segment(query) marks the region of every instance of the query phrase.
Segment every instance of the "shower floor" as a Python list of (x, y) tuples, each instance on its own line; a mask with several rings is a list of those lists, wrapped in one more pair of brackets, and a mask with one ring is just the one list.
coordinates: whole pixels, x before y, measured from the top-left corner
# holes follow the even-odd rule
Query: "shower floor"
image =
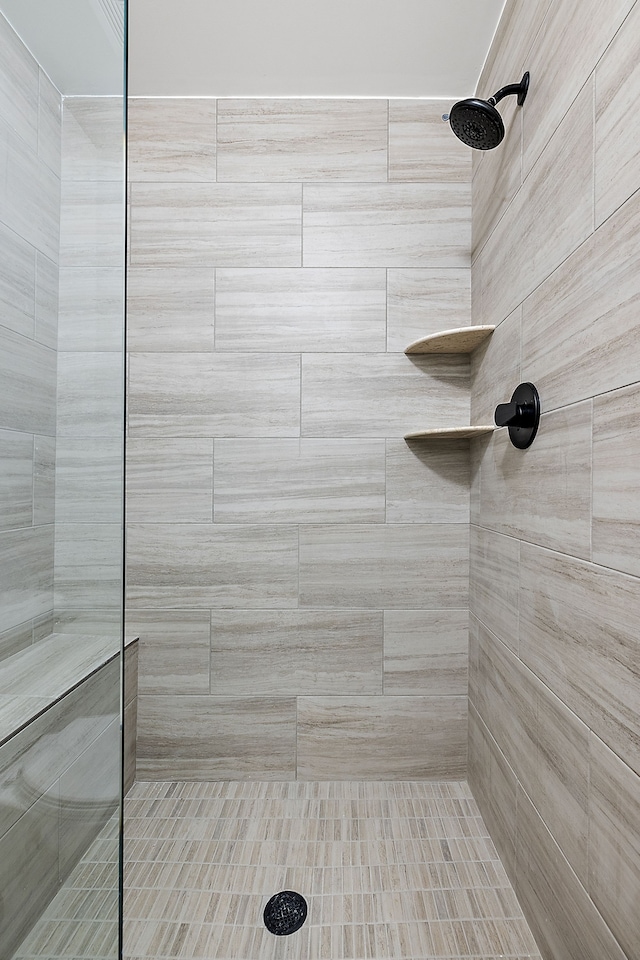
[[(541, 958), (467, 783), (461, 782), (340, 782), (220, 782), (136, 783), (126, 800), (125, 953), (127, 960), (189, 958), (213, 960), (423, 960), (427, 958), (476, 958), (480, 960)], [(263, 909), (270, 897), (281, 890), (295, 890), (308, 900), (308, 917), (302, 929), (289, 936), (274, 936), (263, 927)]]

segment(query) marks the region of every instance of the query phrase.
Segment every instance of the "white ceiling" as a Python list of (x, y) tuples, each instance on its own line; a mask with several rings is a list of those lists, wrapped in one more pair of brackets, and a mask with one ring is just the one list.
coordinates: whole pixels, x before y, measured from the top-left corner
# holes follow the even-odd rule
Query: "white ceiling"
[[(506, 0), (129, 0), (129, 93), (139, 96), (229, 96), (408, 97), (457, 98), (472, 94)], [(0, 9), (59, 88), (63, 94), (118, 94), (122, 88), (122, 59), (117, 24), (123, 0), (0, 0)]]

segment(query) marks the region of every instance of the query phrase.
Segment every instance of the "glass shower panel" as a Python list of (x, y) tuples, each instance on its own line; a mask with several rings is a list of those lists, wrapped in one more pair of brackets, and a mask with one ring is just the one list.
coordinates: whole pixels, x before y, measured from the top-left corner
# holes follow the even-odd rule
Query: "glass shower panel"
[(126, 4), (121, 0), (0, 0), (0, 958), (119, 958), (121, 950), (121, 807), (122, 803), (124, 348), (125, 192), (124, 118)]

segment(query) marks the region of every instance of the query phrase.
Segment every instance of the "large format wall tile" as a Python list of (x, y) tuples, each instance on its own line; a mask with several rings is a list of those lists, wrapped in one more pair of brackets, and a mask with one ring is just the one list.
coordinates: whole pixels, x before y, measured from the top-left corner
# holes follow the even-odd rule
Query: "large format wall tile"
[(210, 689), (210, 612), (206, 610), (177, 610), (155, 609), (151, 611), (131, 610), (127, 617), (127, 632), (140, 637), (139, 648), (138, 690), (140, 694), (164, 694), (178, 696), (185, 694), (208, 694)]
[(297, 572), (298, 544), (297, 530), (293, 525), (167, 524), (131, 524), (129, 535), (129, 595), (132, 608), (178, 607), (294, 607), (297, 603), (298, 576)]
[(101, 438), (79, 438), (60, 437), (56, 445), (56, 522), (119, 522), (122, 509), (122, 444), (120, 439)]
[(39, 68), (38, 132), (38, 156), (48, 165), (55, 175), (59, 177), (61, 172), (61, 148), (62, 114), (63, 105), (61, 94), (43, 70)]
[(131, 187), (131, 261), (132, 265), (173, 266), (176, 262), (186, 266), (231, 266), (280, 267), (301, 265), (301, 245), (302, 189), (300, 185), (181, 183), (179, 187), (172, 183), (134, 183)]
[(2, 412), (2, 426), (16, 431), (53, 436), (55, 432), (56, 418), (56, 355), (54, 351), (31, 340), (0, 327), (0, 408)]
[(3, 597), (2, 628), (6, 629), (30, 619), (48, 614), (53, 606), (53, 562), (54, 548), (53, 525), (49, 525), (0, 533), (0, 581), (3, 585)]
[(457, 426), (469, 422), (469, 368), (467, 359), (454, 356), (420, 357), (410, 361), (403, 355), (394, 354), (347, 356), (327, 354), (304, 354), (302, 364), (302, 432), (304, 436), (398, 438), (409, 432), (433, 426)]
[(214, 181), (216, 177), (216, 100), (203, 98), (130, 98), (128, 105), (128, 172), (130, 181)]
[(0, 430), (0, 529), (7, 530), (31, 526), (33, 521), (33, 437), (29, 434)]
[(2, 326), (30, 339), (34, 336), (35, 270), (35, 249), (11, 230), (0, 223), (0, 305)]
[(67, 352), (79, 351), (86, 352), (117, 352), (123, 349), (124, 270), (122, 265), (117, 267), (85, 266), (61, 268), (59, 274), (59, 302), (58, 347), (60, 351)]
[(218, 102), (218, 181), (320, 181), (324, 180), (387, 181), (387, 100), (245, 99), (223, 99)]
[(471, 358), (471, 424), (493, 424), (496, 404), (510, 401), (514, 388), (521, 382), (520, 367), (521, 339), (521, 320), (522, 308), (519, 307), (496, 327), (490, 338), (473, 351)]
[(385, 446), (383, 440), (343, 440), (301, 439), (271, 440), (217, 439), (215, 446), (214, 519), (223, 522), (385, 522)]
[(300, 700), (298, 707), (298, 778), (305, 780), (343, 779), (458, 779), (464, 774), (466, 755), (467, 704), (465, 697), (402, 697), (307, 697)]
[(384, 270), (350, 269), (220, 269), (216, 271), (215, 345), (217, 350), (343, 352), (384, 352), (386, 328), (386, 278)]
[(127, 446), (127, 517), (129, 522), (206, 522), (212, 520), (213, 474), (213, 441), (209, 439), (154, 438), (154, 439), (129, 439)]
[(113, 181), (122, 182), (123, 170), (123, 144), (124, 124), (123, 105), (121, 97), (82, 97), (66, 96), (64, 102), (63, 125), (64, 147), (62, 169), (62, 176), (64, 181)]
[(448, 329), (466, 326), (470, 323), (471, 294), (470, 283), (470, 269), (442, 268), (411, 269), (388, 269), (387, 340), (387, 348), (391, 351), (401, 352), (411, 343), (427, 335)]
[(58, 352), (57, 433), (59, 437), (121, 437), (123, 432), (123, 355), (119, 352)]
[(396, 181), (450, 182), (470, 182), (471, 176), (472, 154), (468, 147), (452, 135), (448, 124), (443, 122), (442, 115), (450, 110), (451, 102), (443, 100), (389, 100), (389, 180)]
[(57, 335), (59, 302), (59, 273), (57, 264), (38, 251), (36, 257), (36, 275), (35, 338), (41, 343), (55, 350), (58, 345)]
[(122, 582), (122, 534), (120, 522), (103, 523), (87, 522), (56, 523), (55, 562), (55, 593), (56, 609), (61, 611), (76, 608), (92, 609), (101, 608), (118, 609), (121, 600)]
[(141, 779), (164, 779), (171, 778), (204, 780), (295, 780), (295, 743), (296, 717), (295, 698), (236, 698), (193, 696), (140, 696), (138, 707), (139, 750), (138, 775)]
[(403, 608), (407, 607), (436, 609), (464, 607), (468, 600), (468, 528), (466, 524), (345, 524), (341, 525), (305, 525), (300, 528), (300, 602), (303, 607), (346, 606)]
[(520, 542), (514, 538), (501, 535), (473, 524), (470, 531), (470, 611), (476, 617), (511, 650), (518, 653), (518, 604), (520, 575), (519, 568)]
[(468, 613), (466, 609), (458, 610), (387, 610), (384, 615), (384, 695), (419, 696), (466, 696), (468, 683)]
[(0, 16), (0, 115), (10, 128), (16, 132), (33, 151), (37, 150), (39, 73), (38, 64), (21, 41), (4, 16)]
[(594, 399), (593, 459), (593, 511), (592, 532), (594, 561), (640, 577), (640, 508), (638, 502), (638, 467), (640, 463), (640, 447), (637, 431), (628, 428), (636, 422), (640, 405), (640, 387), (634, 386)]
[(304, 188), (304, 266), (399, 267), (468, 267), (470, 250), (470, 184), (439, 184), (331, 185), (312, 184)]
[(124, 231), (123, 220), (124, 186), (121, 181), (62, 181), (62, 213), (60, 239), (60, 264), (65, 267), (76, 266), (117, 267), (121, 265), (124, 253)]
[(260, 437), (299, 436), (300, 411), (300, 356), (292, 355), (155, 353), (134, 354), (130, 357), (129, 426), (131, 437), (255, 436)]
[(362, 611), (258, 611), (214, 610), (211, 615), (211, 693), (229, 696), (285, 696), (382, 694), (382, 613)]
[(470, 462), (468, 441), (455, 441), (409, 442), (389, 438), (386, 443), (386, 522), (415, 522), (419, 523), (438, 522), (469, 523)]
[(57, 261), (60, 236), (60, 181), (50, 168), (20, 139), (4, 127), (0, 127), (0, 196), (3, 223), (52, 260)]
[[(484, 152), (474, 171), (472, 186), (472, 259), (476, 258), (520, 188), (522, 183), (521, 155), (522, 143), (523, 108), (518, 106), (516, 98), (509, 97), (501, 102), (499, 110), (503, 118), (505, 135), (499, 149)], [(514, 82), (522, 76), (523, 70), (519, 68), (512, 74)], [(479, 97), (486, 98), (498, 88), (481, 92)], [(499, 88), (504, 82), (498, 81)]]
[(210, 267), (134, 267), (128, 270), (127, 309), (127, 335), (128, 349), (133, 352), (211, 352), (214, 348), (214, 270)]

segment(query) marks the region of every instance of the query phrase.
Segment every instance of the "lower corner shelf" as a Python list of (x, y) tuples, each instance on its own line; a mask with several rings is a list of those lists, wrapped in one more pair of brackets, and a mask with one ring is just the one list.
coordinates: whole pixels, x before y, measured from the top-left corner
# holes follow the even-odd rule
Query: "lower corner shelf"
[(492, 425), (481, 425), (479, 426), (472, 426), (449, 428), (434, 428), (406, 434), (404, 438), (406, 440), (453, 439), (472, 439), (484, 435), (492, 433), (496, 428)]

